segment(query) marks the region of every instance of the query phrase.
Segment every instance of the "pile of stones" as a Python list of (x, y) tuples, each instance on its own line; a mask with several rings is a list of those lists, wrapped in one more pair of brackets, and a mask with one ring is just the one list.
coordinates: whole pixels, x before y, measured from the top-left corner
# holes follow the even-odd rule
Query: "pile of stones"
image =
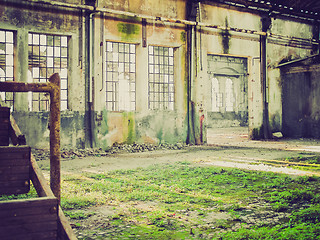
[[(70, 149), (64, 148), (61, 149), (61, 159), (68, 159), (81, 158), (91, 156), (95, 156), (97, 157), (120, 153), (127, 153), (146, 152), (158, 150), (180, 150), (185, 148), (188, 146), (184, 143), (180, 143), (170, 144), (164, 143), (156, 145), (154, 144), (136, 144), (138, 143), (130, 144), (119, 144), (115, 143), (113, 146), (109, 147), (105, 150), (101, 148), (74, 149)], [(44, 160), (50, 158), (50, 151), (47, 149), (32, 149), (33, 154), (37, 160)]]

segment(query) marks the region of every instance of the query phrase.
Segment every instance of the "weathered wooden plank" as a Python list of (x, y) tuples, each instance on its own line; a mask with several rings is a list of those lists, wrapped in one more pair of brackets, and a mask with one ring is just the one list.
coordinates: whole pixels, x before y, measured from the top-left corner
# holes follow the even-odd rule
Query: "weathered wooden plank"
[(1, 129), (0, 127), (0, 136), (8, 134), (8, 131), (5, 129)]
[(3, 184), (3, 185), (0, 186), (0, 195), (4, 195), (21, 194), (28, 193), (30, 190), (30, 182), (24, 181), (12, 181), (14, 182), (10, 182), (10, 184), (5, 184), (4, 185), (2, 181), (0, 184)]
[(23, 146), (0, 146), (0, 153), (13, 152), (11, 153), (16, 152), (27, 152), (30, 147), (26, 145), (21, 145)]
[(58, 218), (56, 214), (53, 214), (49, 215), (45, 213), (46, 214), (42, 214), (41, 217), (35, 217), (35, 215), (31, 215), (19, 216), (21, 217), (16, 216), (6, 217), (5, 222), (4, 220), (1, 224), (1, 227), (9, 226), (12, 225), (27, 224), (42, 222), (49, 222), (57, 220)]
[(19, 147), (12, 146), (8, 147), (0, 147), (0, 176), (1, 174), (0, 183), (0, 195), (9, 194), (18, 194), (27, 193), (30, 189), (30, 157), (31, 151), (29, 146), (23, 146)]
[(9, 156), (7, 157), (2, 154), (0, 154), (0, 156), (1, 158), (4, 157), (3, 159), (0, 159), (0, 166), (25, 166), (30, 164), (30, 159), (26, 158), (18, 158), (13, 156)]
[(0, 146), (5, 146), (9, 145), (9, 137), (4, 136), (0, 136)]
[(2, 166), (4, 167), (0, 167), (0, 174), (9, 174), (7, 175), (14, 174), (19, 174), (23, 173), (28, 172), (29, 168), (29, 166)]
[(19, 199), (12, 201), (1, 201), (0, 204), (0, 210), (6, 209), (9, 207), (13, 207), (13, 209), (24, 208), (29, 208), (41, 206), (47, 206), (55, 204), (56, 200), (56, 198), (52, 197), (44, 197), (42, 198), (23, 199)]
[(46, 232), (57, 231), (57, 221), (55, 220), (56, 221), (47, 222), (43, 222), (28, 224), (22, 224), (10, 226), (0, 226), (0, 237), (1, 239), (5, 239), (9, 236), (21, 235), (37, 233)]
[(57, 240), (57, 232), (55, 231), (50, 231), (46, 232), (39, 233), (27, 234), (22, 234), (18, 235), (18, 234), (14, 236), (8, 236), (7, 235), (6, 240), (21, 240), (19, 239), (28, 240)]
[(48, 239), (52, 238), (56, 240), (58, 232), (58, 200), (55, 198), (49, 197), (51, 198), (43, 198), (27, 199), (13, 200), (0, 202), (0, 239), (28, 239), (29, 237), (32, 239)]
[(0, 189), (0, 191), (2, 191), (0, 195), (0, 196), (3, 195), (11, 195), (24, 194), (29, 192), (30, 191), (30, 187), (26, 187), (28, 186), (24, 187), (16, 188), (8, 187), (4, 187)]
[[(55, 210), (50, 208), (52, 208), (51, 205), (49, 206), (43, 206), (40, 208), (28, 208), (10, 209), (5, 209), (1, 210), (0, 215), (1, 218), (3, 218), (0, 222), (1, 224), (6, 221), (6, 218), (21, 217), (28, 216), (32, 216), (43, 215), (48, 214), (51, 210), (53, 211)], [(0, 203), (1, 205), (1, 201)]]
[(16, 173), (18, 174), (13, 174), (9, 175), (5, 174), (0, 174), (0, 182), (7, 181), (14, 181), (23, 180), (29, 177), (29, 174), (27, 173)]
[(4, 118), (0, 119), (0, 128), (3, 129), (9, 129), (9, 121), (6, 119), (2, 119)]
[(13, 187), (22, 188), (29, 185), (29, 181), (19, 180), (17, 181), (9, 181), (11, 182), (5, 181), (0, 181), (0, 190), (3, 187)]
[(31, 235), (29, 234), (18, 235), (14, 237), (7, 236), (9, 237), (5, 240), (15, 240), (19, 239), (28, 240), (58, 240), (56, 232), (46, 232), (44, 233), (35, 233)]
[(10, 114), (10, 108), (8, 107), (0, 107), (0, 112), (1, 116), (7, 115)]

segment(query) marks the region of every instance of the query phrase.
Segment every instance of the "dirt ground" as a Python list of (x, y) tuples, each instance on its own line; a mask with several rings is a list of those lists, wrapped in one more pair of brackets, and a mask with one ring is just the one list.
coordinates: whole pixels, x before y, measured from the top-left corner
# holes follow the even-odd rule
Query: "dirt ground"
[[(91, 156), (62, 159), (61, 164), (62, 174), (70, 172), (77, 173), (87, 172), (98, 173), (121, 169), (132, 169), (141, 167), (145, 167), (156, 164), (166, 164), (181, 161), (186, 161), (203, 165), (212, 165), (224, 167), (235, 167), (252, 170), (267, 171), (299, 175), (319, 175), (319, 173), (292, 169), (285, 163), (275, 166), (269, 163), (276, 160), (281, 160), (292, 157), (320, 155), (320, 141), (311, 139), (298, 139), (293, 140), (287, 139), (279, 139), (267, 141), (256, 141), (248, 140), (247, 128), (233, 128), (231, 129), (222, 129), (208, 130), (208, 141), (206, 145), (200, 146), (188, 146), (179, 150), (160, 150), (144, 152), (130, 153), (120, 153), (103, 156)], [(48, 160), (39, 161), (40, 168), (49, 168)]]

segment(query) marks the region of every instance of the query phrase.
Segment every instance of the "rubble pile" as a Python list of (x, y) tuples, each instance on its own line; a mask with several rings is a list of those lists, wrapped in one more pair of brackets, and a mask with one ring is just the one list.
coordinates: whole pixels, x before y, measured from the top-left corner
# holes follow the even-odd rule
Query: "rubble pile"
[[(152, 144), (136, 144), (138, 143), (130, 144), (119, 144), (115, 143), (110, 147), (105, 150), (101, 148), (74, 149), (61, 148), (61, 159), (68, 159), (81, 158), (90, 156), (94, 156), (98, 157), (105, 156), (113, 154), (122, 153), (128, 153), (145, 152), (159, 150), (177, 150), (184, 149), (187, 145), (184, 143), (179, 143), (171, 144), (163, 143), (158, 145)], [(44, 160), (50, 158), (50, 153), (49, 149), (32, 149), (33, 154), (37, 160)]]

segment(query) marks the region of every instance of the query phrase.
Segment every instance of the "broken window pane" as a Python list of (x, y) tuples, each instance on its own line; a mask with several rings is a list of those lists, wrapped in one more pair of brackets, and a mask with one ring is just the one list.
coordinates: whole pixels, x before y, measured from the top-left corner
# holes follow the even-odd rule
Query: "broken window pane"
[(135, 45), (133, 44), (112, 42), (107, 42), (107, 46), (106, 53), (107, 51), (106, 68), (106, 106), (107, 110), (114, 111), (135, 111), (135, 73), (136, 69), (135, 60)]
[[(3, 81), (13, 81), (14, 79), (14, 33), (13, 31), (5, 30), (0, 30), (0, 80)], [(13, 106), (14, 98), (14, 94), (10, 92), (1, 92), (0, 95), (2, 100), (6, 102), (10, 107)]]
[[(32, 79), (29, 80), (32, 82), (47, 82), (50, 77), (53, 73), (59, 73), (61, 80), (61, 110), (66, 110), (68, 98), (68, 75), (67, 71), (68, 67), (68, 37), (66, 36), (43, 34), (29, 33), (29, 68), (32, 73)], [(39, 94), (33, 93), (32, 102), (28, 105), (32, 107), (32, 111), (49, 111), (49, 97), (44, 94)]]

